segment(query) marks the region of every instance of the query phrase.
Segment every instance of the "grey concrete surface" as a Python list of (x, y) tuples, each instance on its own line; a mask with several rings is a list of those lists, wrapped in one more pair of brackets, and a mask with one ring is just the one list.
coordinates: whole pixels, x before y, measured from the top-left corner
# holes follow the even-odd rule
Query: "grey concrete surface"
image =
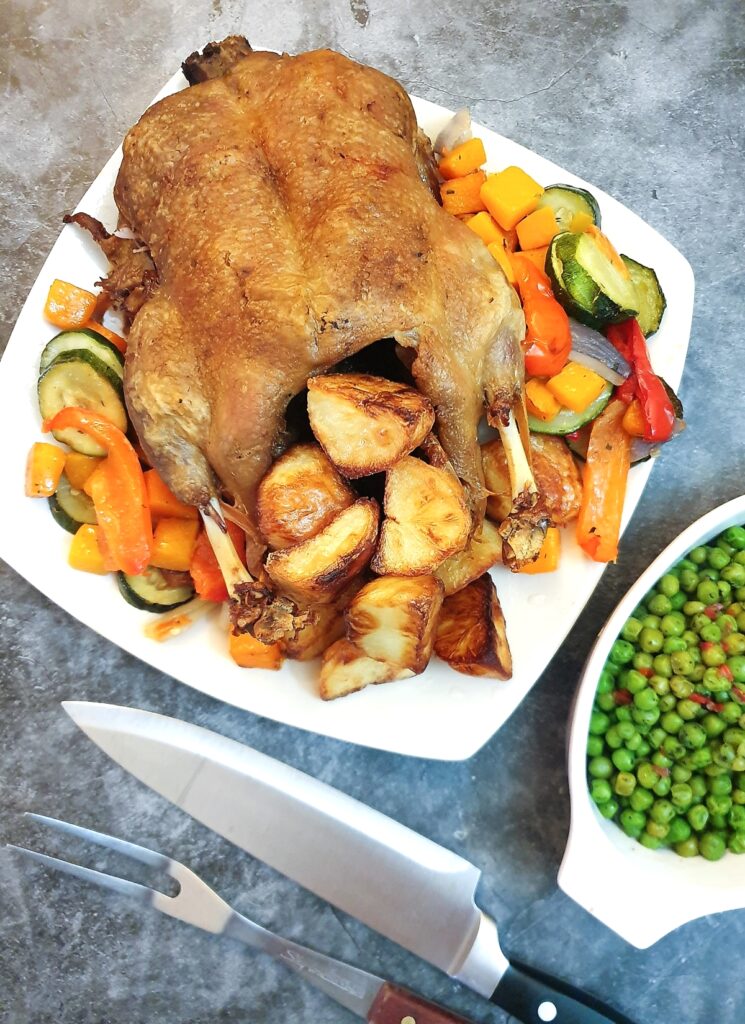
[[(662, 457), (613, 566), (548, 671), (506, 727), (469, 763), (443, 764), (409, 760), (306, 735), (221, 705), (147, 668), (79, 625), (6, 568), (0, 569), (0, 841), (37, 842), (37, 834), (18, 815), (32, 807), (158, 847), (188, 862), (236, 906), (261, 922), (441, 1000), (480, 1021), (504, 1022), (505, 1016), (435, 971), (237, 851), (134, 782), (76, 733), (58, 705), (63, 698), (91, 698), (165, 711), (257, 746), (353, 794), (472, 859), (485, 871), (480, 900), (500, 921), (505, 948), (608, 999), (641, 1024), (741, 1024), (745, 1018), (745, 912), (716, 916), (690, 924), (645, 952), (634, 950), (562, 896), (555, 881), (570, 818), (563, 758), (565, 726), (575, 681), (591, 642), (624, 589), (680, 529), (710, 507), (743, 491), (742, 394), (745, 271), (742, 184), (745, 95), (745, 9), (739, 0), (542, 1), (262, 0), (120, 0), (115, 5), (69, 0), (4, 0), (0, 6), (0, 244), (2, 251), (0, 314), (4, 341), (61, 223), (129, 126), (187, 53), (211, 39), (241, 30), (257, 45), (294, 50), (330, 45), (393, 74), (413, 92), (450, 106), (468, 103), (477, 119), (580, 174), (622, 200), (683, 250), (696, 270), (697, 291), (692, 341), (682, 391), (690, 428)], [(343, 1024), (352, 1017), (274, 964), (159, 916), (141, 917), (125, 902), (22, 864), (0, 851), (0, 1021), (9, 1024), (316, 1022)]]

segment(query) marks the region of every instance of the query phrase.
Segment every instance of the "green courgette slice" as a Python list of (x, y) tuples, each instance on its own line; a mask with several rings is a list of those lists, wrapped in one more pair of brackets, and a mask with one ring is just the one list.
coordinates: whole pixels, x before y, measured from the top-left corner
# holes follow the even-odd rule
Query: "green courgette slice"
[(568, 409), (562, 409), (551, 420), (543, 421), (529, 414), (528, 421), (530, 432), (545, 434), (562, 435), (573, 433), (597, 417), (608, 403), (613, 392), (613, 385), (607, 381), (599, 396), (582, 411), (578, 413)]
[(96, 524), (97, 519), (93, 503), (89, 496), (82, 491), (73, 488), (64, 472), (60, 478), (55, 494), (48, 499), (50, 510), (55, 521), (64, 529), (71, 533), (75, 534), (82, 524)]
[(571, 315), (582, 322), (599, 330), (607, 326), (636, 316), (639, 310), (636, 290), (630, 276), (625, 277), (598, 244), (597, 240), (589, 233), (562, 232), (553, 238), (547, 254), (546, 269), (557, 299)]
[(591, 217), (593, 223), (599, 228), (601, 224), (601, 216), (598, 203), (592, 194), (585, 190), (574, 186), (563, 184), (555, 184), (546, 188), (538, 203), (538, 208), (549, 207), (553, 210), (560, 232), (570, 231), (573, 218), (577, 213), (584, 213)]
[(82, 329), (73, 331), (63, 331), (50, 340), (42, 352), (40, 360), (40, 373), (44, 372), (51, 363), (60, 355), (71, 352), (88, 351), (113, 371), (119, 379), (123, 379), (124, 365), (124, 360), (122, 355), (114, 345), (102, 336), (89, 329)]
[(118, 583), (120, 591), (125, 600), (137, 609), (157, 613), (164, 613), (186, 603), (194, 597), (193, 587), (177, 586), (169, 586), (160, 569), (150, 566), (143, 575), (134, 576), (118, 572)]
[(666, 306), (666, 300), (655, 271), (651, 268), (639, 263), (624, 254), (621, 258), (629, 270), (636, 292), (639, 308), (637, 319), (643, 334), (648, 337), (655, 333), (659, 328)]
[[(101, 413), (123, 432), (127, 432), (128, 420), (124, 402), (122, 381), (115, 371), (89, 350), (71, 350), (58, 355), (41, 374), (37, 388), (41, 415), (44, 420), (52, 418), (61, 410), (68, 407), (81, 407)], [(82, 432), (72, 428), (52, 432), (56, 439), (76, 451), (86, 455), (100, 457), (107, 454), (98, 444)]]

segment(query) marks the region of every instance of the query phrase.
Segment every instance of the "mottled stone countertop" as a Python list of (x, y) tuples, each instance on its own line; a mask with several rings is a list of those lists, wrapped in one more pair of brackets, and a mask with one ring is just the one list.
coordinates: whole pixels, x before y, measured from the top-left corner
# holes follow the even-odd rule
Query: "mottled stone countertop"
[[(581, 175), (624, 202), (683, 250), (696, 274), (696, 301), (691, 346), (682, 388), (689, 428), (661, 460), (623, 542), (621, 554), (543, 677), (504, 729), (468, 762), (449, 764), (406, 759), (311, 736), (221, 705), (139, 663), (68, 617), (7, 568), (0, 568), (0, 841), (31, 839), (32, 831), (18, 816), (30, 808), (86, 823), (173, 853), (193, 866), (229, 900), (262, 923), (426, 993), (481, 1021), (504, 1022), (505, 1016), (450, 980), (236, 850), (132, 780), (78, 733), (59, 707), (65, 697), (89, 698), (165, 711), (256, 746), (328, 781), (472, 859), (484, 872), (480, 901), (499, 920), (505, 950), (588, 987), (643, 1024), (741, 1024), (745, 1018), (745, 912), (696, 920), (646, 951), (636, 951), (567, 899), (555, 885), (570, 818), (564, 762), (565, 727), (575, 682), (592, 640), (624, 589), (681, 528), (715, 504), (743, 492), (742, 375), (745, 328), (745, 217), (742, 196), (745, 94), (745, 7), (737, 1), (469, 0), (431, 4), (418, 0), (213, 0), (95, 3), (73, 0), (2, 0), (0, 159), (2, 276), (0, 315), (4, 341), (67, 211), (73, 207), (130, 125), (186, 54), (210, 40), (240, 30), (257, 45), (296, 51), (328, 44), (397, 76), (413, 93), (450, 106), (468, 104), (477, 119)], [(141, 917), (126, 903), (0, 855), (0, 1022), (11, 1024), (185, 1024), (189, 1022), (346, 1022), (350, 1015), (272, 962), (155, 914)]]

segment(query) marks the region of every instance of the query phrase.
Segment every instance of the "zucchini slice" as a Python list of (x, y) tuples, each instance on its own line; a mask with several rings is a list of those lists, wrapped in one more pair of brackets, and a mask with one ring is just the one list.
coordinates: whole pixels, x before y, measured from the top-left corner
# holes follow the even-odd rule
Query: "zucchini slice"
[(551, 420), (543, 421), (536, 417), (528, 414), (528, 424), (531, 432), (544, 434), (563, 435), (575, 432), (598, 416), (608, 403), (613, 391), (613, 385), (607, 381), (605, 386), (599, 396), (583, 410), (578, 413), (568, 409), (561, 409)]
[(51, 363), (60, 355), (65, 353), (83, 351), (89, 352), (110, 368), (121, 380), (124, 372), (124, 360), (122, 355), (116, 347), (106, 339), (89, 329), (82, 329), (73, 331), (63, 331), (50, 340), (42, 352), (40, 360), (40, 373), (44, 372)]
[(73, 488), (64, 472), (60, 478), (55, 494), (48, 498), (50, 510), (55, 521), (64, 529), (71, 533), (75, 534), (81, 524), (97, 524), (97, 519), (92, 500), (85, 492)]
[[(119, 429), (126, 433), (128, 424), (126, 409), (124, 404), (122, 380), (111, 368), (90, 351), (82, 350), (73, 350), (59, 354), (41, 374), (37, 387), (40, 410), (43, 419), (50, 419), (65, 407), (81, 407), (102, 413)], [(76, 451), (89, 456), (103, 456), (107, 453), (94, 441), (78, 430), (70, 428), (53, 432), (56, 439)]]
[(549, 207), (553, 210), (560, 232), (570, 231), (573, 218), (577, 213), (584, 213), (591, 217), (592, 221), (599, 228), (601, 224), (601, 216), (599, 206), (595, 198), (590, 192), (574, 186), (563, 184), (555, 184), (546, 188), (538, 203), (538, 208)]
[(596, 329), (634, 317), (639, 311), (636, 289), (630, 276), (626, 277), (611, 260), (591, 234), (564, 232), (554, 236), (547, 254), (546, 266), (556, 297), (570, 315)]
[(193, 587), (177, 586), (169, 586), (160, 569), (150, 566), (143, 575), (133, 576), (121, 572), (117, 573), (120, 592), (126, 601), (137, 609), (157, 613), (167, 612), (185, 603), (194, 597)]
[(621, 258), (628, 269), (635, 288), (639, 307), (637, 318), (641, 331), (648, 338), (658, 330), (666, 307), (666, 300), (655, 271), (651, 268), (639, 263), (624, 254)]

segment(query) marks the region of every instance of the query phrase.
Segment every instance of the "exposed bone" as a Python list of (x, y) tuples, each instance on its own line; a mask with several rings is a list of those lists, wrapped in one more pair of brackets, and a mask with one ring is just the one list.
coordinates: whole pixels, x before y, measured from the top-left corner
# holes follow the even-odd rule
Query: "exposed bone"
[(227, 531), (219, 501), (213, 497), (206, 508), (200, 510), (208, 538), (223, 576), (230, 599), (229, 611), (233, 630), (238, 634), (249, 632), (262, 643), (271, 644), (286, 638), (293, 638), (306, 621), (308, 612), (299, 612), (296, 606), (289, 598), (277, 594), (270, 588), (252, 577), (241, 561)]
[(539, 494), (514, 413), (511, 408), (506, 421), (496, 420), (493, 425), (498, 429), (502, 442), (510, 476), (512, 507), (509, 514), (498, 529), (503, 539), (502, 556), (504, 564), (515, 571), (522, 565), (536, 558), (541, 548), (550, 520), (539, 499)]

